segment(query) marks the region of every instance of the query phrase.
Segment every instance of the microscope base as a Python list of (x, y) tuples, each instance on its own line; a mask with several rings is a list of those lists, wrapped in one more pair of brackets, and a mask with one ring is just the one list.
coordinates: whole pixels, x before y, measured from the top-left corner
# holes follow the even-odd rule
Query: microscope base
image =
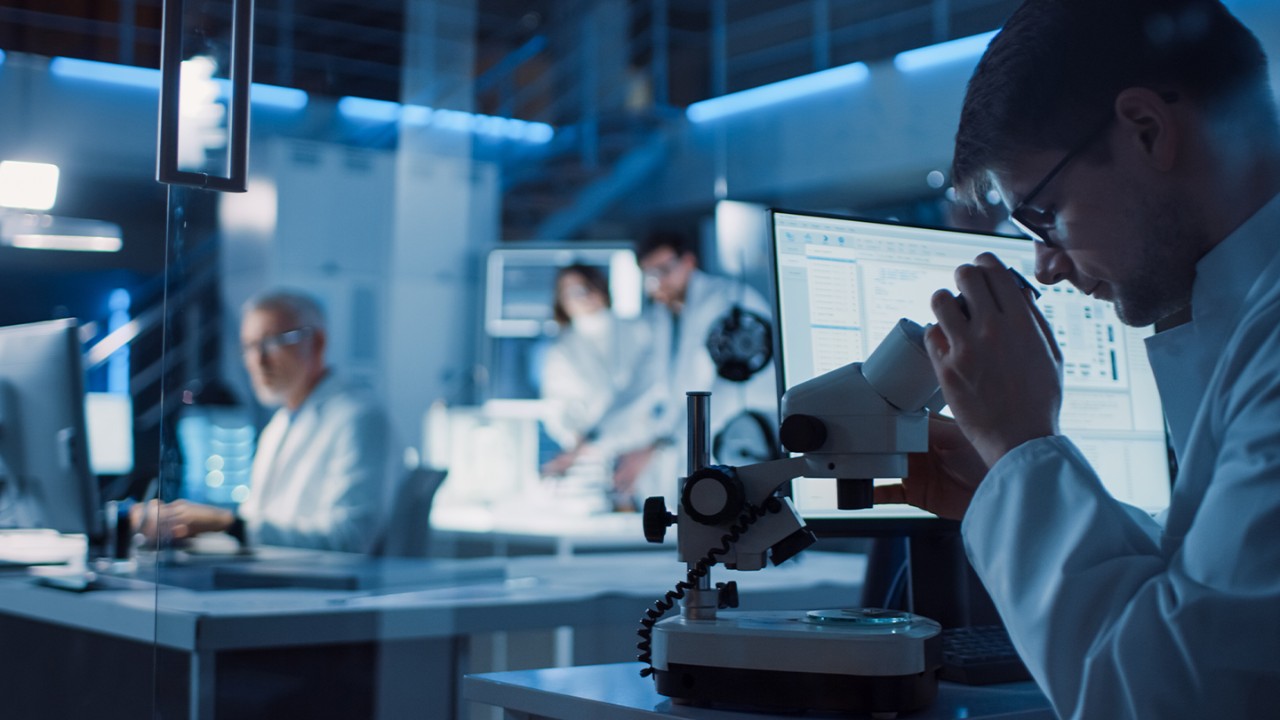
[(805, 612), (722, 613), (714, 621), (671, 618), (654, 627), (654, 663), (657, 692), (682, 703), (788, 711), (832, 711), (888, 717), (926, 707), (936, 698), (941, 652), (938, 623), (919, 616), (900, 614), (909, 620), (890, 626), (847, 625), (839, 622), (818, 622)]

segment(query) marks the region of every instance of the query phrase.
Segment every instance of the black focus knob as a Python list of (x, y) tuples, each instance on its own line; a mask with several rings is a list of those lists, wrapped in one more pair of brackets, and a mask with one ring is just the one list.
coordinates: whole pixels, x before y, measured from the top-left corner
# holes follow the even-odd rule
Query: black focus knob
[(661, 544), (664, 540), (667, 527), (677, 522), (677, 517), (667, 510), (664, 498), (660, 496), (646, 498), (642, 513), (642, 524), (645, 537), (648, 542)]
[(745, 491), (735, 469), (729, 466), (713, 465), (698, 469), (684, 481), (681, 498), (681, 506), (691, 519), (705, 525), (719, 525), (738, 516), (746, 504)]
[(801, 414), (794, 414), (784, 418), (780, 428), (780, 438), (785, 448), (791, 452), (811, 452), (820, 449), (825, 443), (827, 439), (827, 431), (824, 422), (817, 417)]

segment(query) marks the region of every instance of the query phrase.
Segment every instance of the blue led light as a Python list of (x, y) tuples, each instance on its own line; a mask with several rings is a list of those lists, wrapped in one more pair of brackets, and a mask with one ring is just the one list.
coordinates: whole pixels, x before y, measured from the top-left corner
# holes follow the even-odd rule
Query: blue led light
[(407, 125), (420, 127), (429, 125), (434, 111), (431, 107), (416, 105), (407, 105), (403, 107), (402, 118), (402, 122)]
[[(299, 89), (256, 83), (252, 83), (250, 96), (252, 105), (269, 106), (284, 110), (295, 111), (304, 109), (308, 105), (309, 97), (305, 91)], [(219, 100), (227, 100), (230, 96), (230, 80), (220, 78), (216, 80), (221, 88)]]
[(0, 50), (0, 64), (3, 64), (4, 61), (6, 56), (3, 50)]
[(732, 115), (786, 102), (830, 90), (858, 84), (867, 80), (871, 71), (865, 63), (858, 62), (702, 101), (689, 106), (686, 111), (687, 118), (693, 123), (704, 123)]
[(155, 69), (62, 57), (55, 57), (50, 61), (49, 70), (55, 77), (66, 79), (83, 80), (121, 85), (159, 91), (161, 72)]
[(407, 126), (424, 127), (429, 126), (438, 130), (466, 133), (500, 139), (508, 139), (537, 144), (549, 142), (554, 136), (554, 129), (549, 124), (473, 113), (449, 109), (436, 109), (419, 105), (402, 105), (393, 101), (376, 100), (350, 96), (339, 99), (338, 110), (347, 119), (365, 122), (388, 123), (401, 122)]
[(339, 99), (337, 106), (339, 113), (350, 120), (370, 122), (396, 122), (401, 116), (402, 108), (400, 104), (392, 101), (378, 100), (349, 96)]
[(908, 73), (964, 60), (975, 61), (984, 51), (994, 37), (997, 31), (982, 34), (906, 51), (896, 55), (893, 62), (896, 69), (904, 73)]
[[(155, 69), (62, 57), (55, 57), (50, 61), (49, 70), (55, 77), (121, 85), (158, 91), (161, 80), (161, 72)], [(308, 93), (299, 89), (254, 83), (251, 90), (251, 102), (256, 105), (266, 105), (288, 110), (300, 110), (306, 107), (309, 100)], [(230, 96), (230, 80), (220, 78), (215, 80), (221, 88), (220, 99), (225, 100)]]

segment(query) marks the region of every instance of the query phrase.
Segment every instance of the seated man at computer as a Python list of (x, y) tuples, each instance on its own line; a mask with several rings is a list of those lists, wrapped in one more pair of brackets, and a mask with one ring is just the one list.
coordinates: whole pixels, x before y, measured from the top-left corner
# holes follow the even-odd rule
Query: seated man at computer
[(938, 446), (914, 466), (903, 485), (878, 488), (877, 501), (908, 501), (960, 519), (966, 549), (1032, 674), (1062, 718), (1275, 718), (1280, 702), (1280, 451), (1280, 127), (1265, 54), (1258, 39), (1217, 0), (1028, 0), (993, 39), (970, 82), (956, 141), (955, 182), (962, 195), (979, 198), (994, 188), (1037, 246), (1037, 277), (1046, 285), (1066, 281), (1091, 297), (1113, 303), (1122, 322), (1164, 328), (1147, 342), (1179, 468), (1170, 506), (1156, 519), (1113, 500), (1076, 445), (1058, 432), (1063, 362), (1047, 323), (995, 257), (986, 254), (955, 272), (968, 312), (946, 291), (932, 298), (938, 324), (927, 335), (927, 347), (957, 423), (936, 423)]
[(226, 532), (250, 543), (357, 552), (369, 552), (382, 523), (395, 467), (387, 415), (369, 395), (344, 383), (326, 364), (327, 334), (323, 312), (315, 300), (301, 293), (278, 291), (261, 295), (248, 301), (242, 316), (240, 343), (255, 395), (263, 405), (280, 407), (262, 432), (253, 464), (250, 494), (236, 511), (180, 500), (164, 504), (150, 503), (145, 514), (137, 506), (134, 521), (147, 535), (182, 539), (209, 532)]

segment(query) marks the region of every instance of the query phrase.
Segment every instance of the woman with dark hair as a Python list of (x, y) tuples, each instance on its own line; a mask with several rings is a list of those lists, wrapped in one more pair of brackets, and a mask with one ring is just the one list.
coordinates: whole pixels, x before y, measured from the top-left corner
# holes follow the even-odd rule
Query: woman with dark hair
[(562, 475), (590, 450), (608, 464), (612, 461), (609, 438), (615, 432), (625, 428), (629, 421), (628, 410), (632, 400), (643, 392), (637, 381), (643, 358), (650, 345), (645, 325), (637, 321), (619, 318), (612, 313), (607, 276), (597, 267), (576, 264), (563, 267), (556, 277), (554, 315), (561, 331), (547, 352), (542, 377), (542, 397), (548, 401), (549, 410), (544, 422), (547, 432), (565, 451), (542, 468), (545, 475)]

